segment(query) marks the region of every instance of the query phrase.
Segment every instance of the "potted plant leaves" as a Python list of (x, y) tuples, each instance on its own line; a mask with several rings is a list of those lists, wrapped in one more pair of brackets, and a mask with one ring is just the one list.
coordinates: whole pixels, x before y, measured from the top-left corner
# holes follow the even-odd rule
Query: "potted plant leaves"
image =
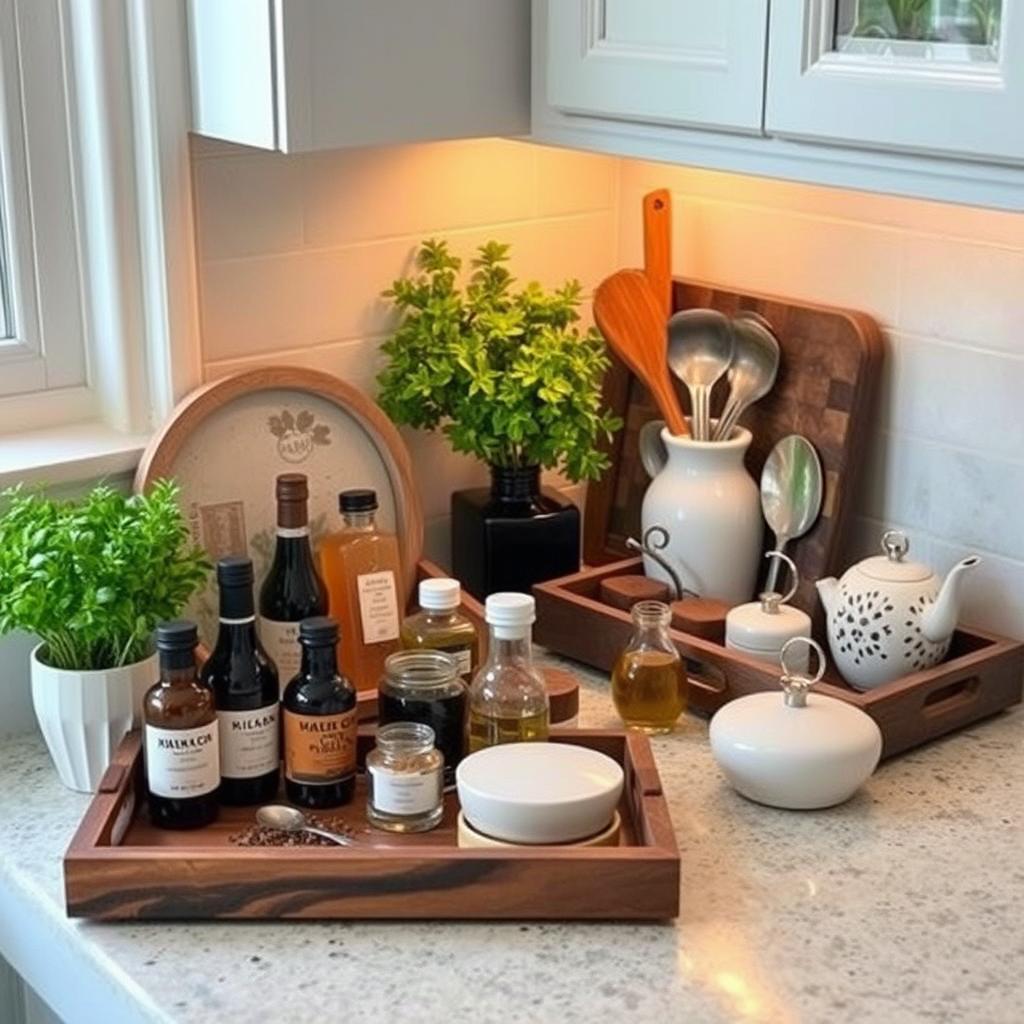
[(497, 590), (528, 591), (534, 583), (577, 570), (579, 563), (579, 510), (553, 490), (540, 488), (541, 469), (558, 469), (573, 482), (598, 478), (609, 462), (599, 443), (617, 430), (620, 421), (602, 406), (602, 381), (609, 360), (600, 334), (578, 328), (581, 285), (573, 279), (550, 293), (534, 282), (517, 291), (508, 268), (509, 246), (492, 241), (479, 247), (465, 288), (458, 285), (462, 263), (441, 240), (427, 240), (417, 254), (418, 275), (396, 281), (385, 294), (401, 312), (401, 325), (382, 347), (390, 361), (378, 376), (380, 404), (396, 423), (443, 432), (455, 450), (476, 456), (490, 466), (491, 487), (455, 492), (451, 498), (452, 570), (469, 592), (480, 599)]
[(176, 617), (210, 569), (202, 553), (191, 544), (172, 481), (158, 481), (146, 496), (129, 496), (101, 484), (79, 502), (57, 500), (17, 488), (3, 492), (0, 519), (0, 634), (21, 628), (41, 638), (30, 658), (33, 708), (61, 781), (72, 790), (94, 792), (118, 742), (139, 718), (142, 696), (157, 678), (156, 660), (151, 649), (151, 634), (157, 622)]

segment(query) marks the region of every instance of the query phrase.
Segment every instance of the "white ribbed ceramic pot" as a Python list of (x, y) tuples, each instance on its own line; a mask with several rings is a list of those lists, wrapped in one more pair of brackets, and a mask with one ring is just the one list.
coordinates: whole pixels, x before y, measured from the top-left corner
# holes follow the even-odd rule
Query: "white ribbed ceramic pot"
[(40, 644), (31, 653), (31, 689), (34, 710), (50, 754), (62, 783), (69, 788), (81, 792), (94, 792), (119, 742), (132, 727), (140, 725), (142, 699), (147, 689), (158, 679), (158, 668), (156, 655), (134, 664), (106, 670), (74, 671), (55, 668), (46, 664), (39, 656), (45, 645)]
[[(728, 442), (698, 442), (689, 437), (675, 437), (663, 429), (659, 438), (651, 432), (641, 436), (641, 459), (653, 478), (644, 496), (641, 517), (644, 534), (655, 525), (669, 532), (669, 545), (660, 552), (673, 566), (684, 587), (706, 597), (737, 605), (752, 599), (761, 558), (762, 520), (758, 487), (745, 468), (744, 457), (751, 442), (750, 431), (737, 426)], [(645, 556), (645, 575), (669, 582), (663, 569)]]

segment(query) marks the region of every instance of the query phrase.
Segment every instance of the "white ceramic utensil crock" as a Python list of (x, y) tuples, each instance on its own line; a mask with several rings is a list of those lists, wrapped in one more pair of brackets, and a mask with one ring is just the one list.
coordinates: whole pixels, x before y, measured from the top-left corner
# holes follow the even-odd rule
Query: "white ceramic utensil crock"
[(907, 674), (934, 666), (946, 656), (960, 612), (960, 588), (965, 572), (982, 561), (976, 556), (965, 557), (951, 569), (944, 581), (928, 566), (905, 560), (910, 545), (902, 531), (889, 530), (882, 536), (883, 555), (870, 557), (850, 567), (838, 582), (832, 577), (817, 581), (819, 596), (826, 611), (829, 643), (832, 656), (846, 683), (859, 690), (872, 689)]
[[(664, 428), (657, 437), (651, 429), (640, 432), (641, 461), (653, 478), (643, 498), (641, 518), (643, 534), (656, 525), (667, 530), (671, 542), (662, 553), (676, 571), (684, 588), (707, 598), (717, 599), (733, 605), (748, 601), (755, 591), (763, 526), (758, 488), (744, 466), (744, 456), (751, 442), (751, 432), (738, 426), (728, 441), (702, 442), (670, 434)], [(663, 568), (645, 556), (644, 574), (671, 584)]]
[[(799, 580), (798, 571), (795, 564), (789, 557), (778, 551), (769, 551), (765, 557), (783, 562), (790, 570), (792, 577), (792, 586), (784, 595), (773, 591), (762, 593), (757, 601), (735, 606), (726, 615), (725, 646), (771, 664), (778, 664), (784, 644), (794, 637), (809, 637), (811, 633), (811, 619), (805, 612), (787, 603), (797, 592)], [(794, 672), (807, 673), (809, 648), (803, 645), (793, 647), (791, 665)]]
[[(836, 698), (807, 692), (824, 674), (824, 652), (815, 641), (801, 637), (789, 640), (782, 651), (782, 695), (772, 691), (749, 695), (727, 703), (713, 717), (708, 734), (713, 755), (732, 786), (745, 797), (761, 804), (788, 809), (813, 809), (833, 806), (849, 799), (874, 771), (882, 750), (882, 738), (878, 726), (866, 713)], [(815, 651), (820, 662), (813, 678), (791, 672), (788, 662), (798, 647), (806, 645)]]
[(75, 671), (55, 668), (46, 664), (39, 656), (45, 645), (40, 644), (33, 651), (31, 657), (31, 692), (36, 718), (61, 781), (68, 788), (82, 792), (94, 792), (121, 739), (132, 727), (141, 725), (141, 703), (146, 690), (156, 682), (159, 674), (156, 655), (133, 664), (107, 670)]
[(492, 746), (469, 755), (457, 766), (456, 777), (459, 801), (468, 824), (486, 836), (515, 843), (534, 844), (566, 843), (596, 835), (608, 827), (621, 795), (624, 778), (621, 766), (610, 757), (588, 748), (567, 743), (529, 742)]

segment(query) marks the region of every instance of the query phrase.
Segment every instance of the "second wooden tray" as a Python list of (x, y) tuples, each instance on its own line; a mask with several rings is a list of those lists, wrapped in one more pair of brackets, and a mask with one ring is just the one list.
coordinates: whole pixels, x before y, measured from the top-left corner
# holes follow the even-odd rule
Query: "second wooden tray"
[[(448, 793), (442, 825), (427, 833), (406, 835), (378, 832), (366, 847), (240, 847), (229, 838), (254, 822), (254, 808), (223, 808), (217, 824), (189, 832), (163, 830), (150, 825), (145, 810), (145, 784), (138, 732), (123, 740), (65, 855), (64, 872), (68, 916), (107, 919), (393, 918), (398, 919), (664, 919), (678, 916), (680, 867), (678, 848), (650, 745), (643, 735), (617, 731), (571, 730), (552, 734), (552, 741), (575, 743), (601, 751), (623, 765), (626, 783), (619, 809), (623, 824), (618, 846), (461, 849), (456, 845), (457, 796)], [(348, 820), (357, 831), (365, 825), (366, 783), (360, 773), (353, 802), (321, 816)], [(359, 763), (374, 744), (372, 731), (359, 734)]]

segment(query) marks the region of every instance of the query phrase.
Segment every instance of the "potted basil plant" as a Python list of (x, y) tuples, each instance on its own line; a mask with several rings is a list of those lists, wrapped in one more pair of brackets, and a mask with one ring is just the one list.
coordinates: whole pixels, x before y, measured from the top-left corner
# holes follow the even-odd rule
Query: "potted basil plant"
[(19, 629), (34, 633), (41, 639), (31, 654), (31, 691), (36, 718), (62, 782), (72, 790), (94, 792), (118, 742), (132, 726), (140, 724), (142, 696), (159, 675), (150, 637), (157, 622), (177, 616), (210, 569), (202, 552), (191, 544), (172, 481), (158, 481), (146, 496), (127, 496), (101, 484), (79, 502), (55, 500), (19, 487), (3, 492), (0, 517), (0, 634)]
[(554, 491), (540, 488), (541, 469), (557, 469), (574, 482), (598, 478), (610, 461), (600, 446), (621, 425), (602, 404), (602, 382), (609, 359), (598, 331), (578, 328), (581, 285), (573, 279), (550, 293), (535, 282), (517, 290), (508, 268), (509, 246), (492, 241), (478, 247), (467, 284), (460, 286), (461, 262), (442, 240), (427, 240), (417, 252), (418, 274), (398, 280), (385, 293), (402, 317), (396, 332), (382, 345), (389, 362), (378, 376), (380, 404), (396, 423), (443, 432), (455, 450), (475, 456), (490, 466), (491, 487), (452, 494), (452, 572), (478, 599), (498, 590), (527, 591), (535, 583), (579, 568), (579, 510)]

